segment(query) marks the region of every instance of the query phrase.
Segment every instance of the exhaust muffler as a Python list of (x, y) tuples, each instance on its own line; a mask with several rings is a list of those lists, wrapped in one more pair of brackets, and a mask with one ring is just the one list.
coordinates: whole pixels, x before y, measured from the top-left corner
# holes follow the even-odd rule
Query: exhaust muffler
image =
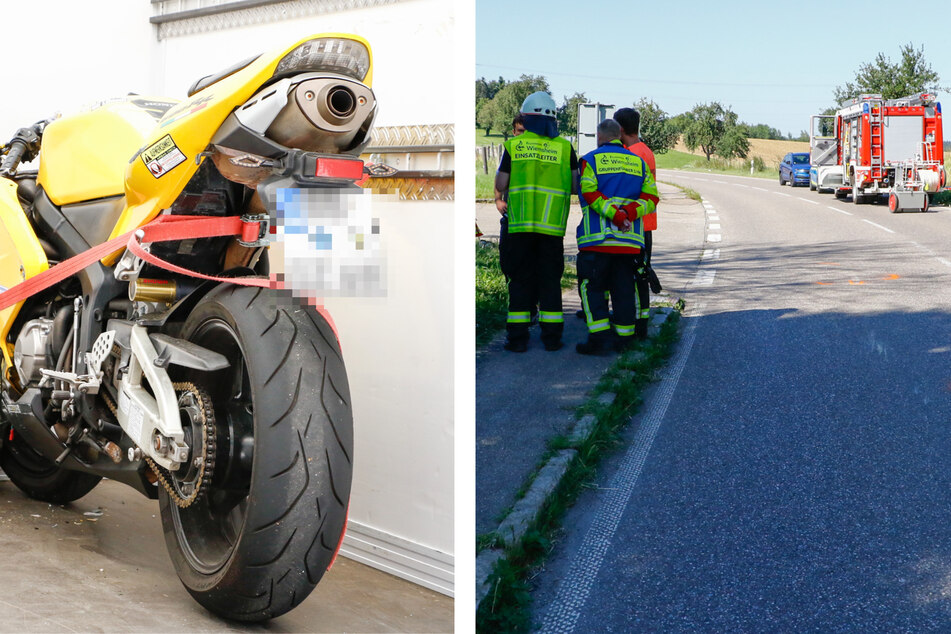
[(362, 83), (338, 77), (309, 79), (299, 83), (293, 88), (286, 104), (267, 129), (266, 136), (284, 146), (322, 153), (340, 153), (351, 149), (361, 141), (372, 123), (376, 107), (376, 102), (372, 91)]

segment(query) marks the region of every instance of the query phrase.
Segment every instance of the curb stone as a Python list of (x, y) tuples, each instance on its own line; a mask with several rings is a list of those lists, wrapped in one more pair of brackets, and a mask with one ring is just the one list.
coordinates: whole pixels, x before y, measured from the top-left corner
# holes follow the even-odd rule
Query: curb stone
[(592, 414), (587, 414), (576, 423), (568, 439), (573, 447), (579, 448), (591, 434), (598, 419)]
[[(495, 532), (506, 546), (514, 545), (523, 537), (528, 528), (537, 518), (545, 503), (560, 483), (570, 464), (578, 454), (576, 449), (561, 450), (547, 462), (537, 474), (525, 496), (515, 504), (512, 510), (499, 525)], [(492, 588), (487, 584), (495, 566), (505, 555), (504, 551), (499, 549), (488, 549), (480, 552), (476, 559), (476, 610)], [(594, 430), (597, 420), (595, 416), (589, 414), (577, 421), (569, 437), (571, 445), (577, 447), (584, 443)], [(661, 327), (675, 310), (671, 307), (661, 307), (656, 309), (651, 309), (652, 314), (648, 330), (649, 336), (656, 337)], [(617, 395), (612, 392), (605, 392), (596, 399), (598, 403), (605, 406), (612, 404)], [(639, 360), (647, 355), (638, 350), (636, 359)]]
[(476, 591), (476, 606), (478, 606), (491, 589), (488, 580), (496, 563), (504, 556), (504, 551), (497, 549), (488, 549), (481, 552), (476, 558), (475, 569), (477, 582)]
[(605, 392), (598, 397), (597, 400), (598, 403), (603, 406), (609, 406), (613, 403), (616, 398), (616, 394), (612, 392)]
[(496, 533), (506, 546), (511, 546), (519, 542), (535, 519), (545, 502), (555, 489), (577, 453), (574, 449), (561, 450), (548, 461), (544, 467), (537, 474), (525, 496), (516, 503), (512, 510), (499, 526)]

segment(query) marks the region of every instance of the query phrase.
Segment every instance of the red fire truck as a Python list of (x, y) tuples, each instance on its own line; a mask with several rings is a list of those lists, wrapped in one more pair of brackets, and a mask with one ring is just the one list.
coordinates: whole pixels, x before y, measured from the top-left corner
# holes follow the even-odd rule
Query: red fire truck
[(945, 186), (941, 106), (931, 94), (923, 93), (897, 99), (884, 100), (881, 95), (865, 94), (845, 103), (834, 115), (816, 115), (812, 117), (810, 188), (820, 191), (835, 191), (836, 197), (843, 198), (851, 193), (853, 202), (860, 205), (887, 193), (889, 207), (892, 212), (908, 210), (928, 210), (928, 195)]

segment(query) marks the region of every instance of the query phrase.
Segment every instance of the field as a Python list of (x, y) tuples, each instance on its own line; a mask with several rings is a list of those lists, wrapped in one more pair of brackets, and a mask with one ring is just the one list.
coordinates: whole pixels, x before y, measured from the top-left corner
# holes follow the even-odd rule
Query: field
[[(750, 150), (746, 163), (758, 156), (762, 159), (768, 168), (778, 169), (779, 164), (785, 154), (792, 152), (809, 152), (809, 142), (804, 142), (781, 140), (757, 139), (749, 138)], [(699, 149), (691, 153), (679, 140), (674, 149), (681, 152), (704, 156)]]
[(504, 140), (503, 135), (494, 133), (489, 135), (486, 135), (483, 128), (477, 128), (476, 131), (475, 143), (476, 147), (493, 144), (502, 144)]

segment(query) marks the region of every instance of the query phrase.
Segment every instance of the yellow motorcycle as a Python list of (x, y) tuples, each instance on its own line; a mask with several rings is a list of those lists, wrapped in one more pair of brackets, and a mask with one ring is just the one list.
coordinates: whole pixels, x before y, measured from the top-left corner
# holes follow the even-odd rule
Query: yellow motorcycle
[[(312, 188), (352, 188), (365, 171), (358, 155), (367, 142), (376, 110), (369, 45), (357, 36), (323, 33), (196, 81), (184, 102), (131, 95), (79, 114), (20, 129), (4, 147), (0, 168), (0, 465), (14, 484), (35, 499), (63, 505), (84, 496), (105, 476), (158, 500), (168, 549), (181, 582), (199, 603), (225, 618), (255, 622), (283, 614), (304, 600), (334, 560), (345, 530), (351, 483), (353, 448), (351, 405), (346, 372), (335, 332), (325, 312), (280, 287), (267, 247), (281, 202), (289, 192)], [(19, 170), (20, 164), (39, 156), (38, 171)]]

